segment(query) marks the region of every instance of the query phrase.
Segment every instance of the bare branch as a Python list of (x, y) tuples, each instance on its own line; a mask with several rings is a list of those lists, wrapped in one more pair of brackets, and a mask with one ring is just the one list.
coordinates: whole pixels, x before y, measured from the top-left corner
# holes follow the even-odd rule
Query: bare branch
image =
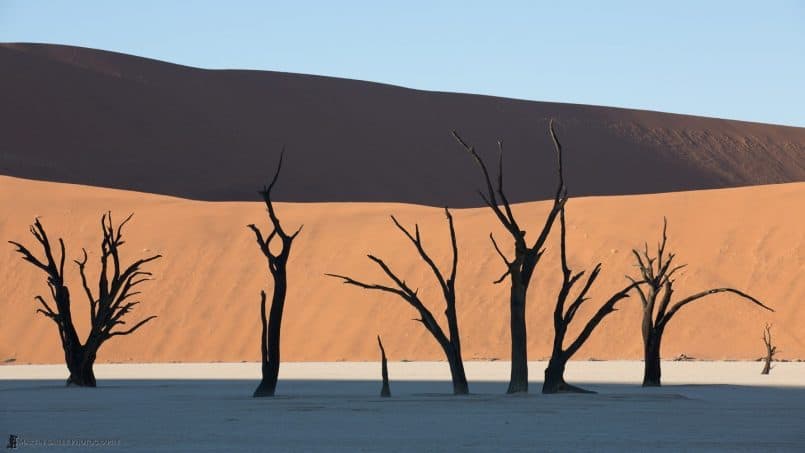
[(54, 271), (58, 270), (57, 269), (55, 263), (56, 261), (52, 254), (50, 243), (44, 228), (39, 219), (40, 218), (36, 218), (34, 223), (34, 227), (32, 227), (32, 231), (35, 237), (39, 240), (42, 245), (45, 252), (49, 267)]
[(619, 291), (612, 296), (603, 304), (592, 318), (588, 322), (577, 338), (567, 349), (565, 355), (569, 357), (573, 356), (589, 337), (598, 325), (606, 316), (615, 311), (614, 307), (617, 302), (630, 296), (628, 294), (637, 284), (633, 283)]
[[(601, 263), (598, 263), (588, 277), (584, 286), (577, 296), (573, 303), (569, 306), (564, 318), (566, 324), (570, 324), (581, 305), (587, 300), (586, 296), (601, 271)], [(572, 287), (576, 280), (584, 274), (583, 270), (575, 275), (568, 284)]]
[[(455, 277), (455, 270), (457, 255), (457, 251), (455, 239), (455, 234), (452, 222), (452, 217), (447, 209), (446, 211), (447, 217), (451, 233), (451, 239), (453, 247), (453, 268), (450, 280), (446, 280), (438, 267), (424, 249), (421, 239), (418, 225), (415, 225), (415, 233), (413, 235), (397, 221), (397, 220), (392, 214), (391, 219), (398, 229), (404, 233), (415, 247), (423, 261), (428, 265), (439, 284), (446, 297), (450, 297), (452, 282)], [(377, 263), (383, 267), (386, 265), (382, 261)], [(376, 258), (371, 258), (377, 262)]]
[(274, 208), (271, 196), (271, 192), (278, 179), (284, 158), (285, 147), (283, 146), (281, 151), (279, 160), (276, 171), (269, 185), (259, 192), (265, 203), (271, 221), (274, 229), (284, 242), (294, 239), (292, 238), (301, 231), (301, 228), (292, 236), (287, 235), (281, 225)]
[(54, 321), (55, 320), (55, 318), (59, 314), (53, 310), (46, 302), (41, 296), (37, 295), (35, 298), (44, 308), (44, 310), (40, 309), (36, 310), (43, 312), (43, 314), (54, 317)]
[(410, 296), (402, 290), (396, 288), (392, 288), (384, 285), (366, 283), (359, 281), (347, 276), (336, 274), (328, 273), (323, 274), (330, 277), (342, 279), (344, 284), (348, 284), (366, 289), (374, 290), (378, 290), (395, 294), (406, 299)]
[(493, 281), (493, 284), (499, 284), (503, 282), (506, 278), (507, 276), (511, 275), (511, 269), (507, 269), (499, 278)]
[(555, 122), (553, 118), (549, 122), (549, 130), (557, 158), (557, 166), (558, 180), (557, 191), (555, 197), (555, 202), (558, 203), (562, 198), (566, 198), (566, 189), (564, 181), (563, 164), (563, 159), (562, 146), (557, 136), (555, 129)]
[[(133, 218), (134, 214), (132, 211), (119, 225), (118, 225), (115, 236), (115, 240), (118, 241), (122, 238), (122, 231), (124, 226)], [(118, 242), (118, 246), (119, 245), (123, 244), (121, 243), (123, 242)]]
[(499, 151), (499, 161), (498, 184), (498, 194), (500, 195), (505, 211), (510, 223), (513, 227), (515, 229), (519, 231), (519, 226), (518, 226), (512, 211), (508, 200), (503, 189), (503, 144), (500, 140), (497, 142)]
[[(660, 303), (657, 309), (657, 313), (654, 319), (660, 320), (664, 317), (667, 309), (669, 305), (674, 291), (672, 285), (671, 281), (666, 279), (661, 290), (662, 292), (662, 298), (660, 299)], [(656, 298), (659, 294), (659, 292), (654, 292), (654, 301)], [(652, 309), (654, 308), (652, 304)]]
[(268, 360), (268, 347), (267, 328), (266, 305), (266, 294), (264, 290), (261, 290), (261, 296), (260, 311), (262, 331), (261, 336), (261, 361), (263, 365), (267, 364)]
[(137, 330), (151, 320), (157, 318), (157, 316), (153, 315), (148, 317), (136, 324), (132, 327), (126, 330), (113, 332), (108, 333), (106, 336), (110, 338), (114, 336), (122, 336), (130, 334)]
[[(641, 302), (644, 308), (647, 307), (648, 303), (647, 297), (642, 288), (638, 285), (636, 288), (641, 299)], [(630, 276), (627, 275), (626, 278), (631, 282), (637, 285), (638, 282)]]
[(263, 191), (269, 195), (277, 181), (281, 171), (282, 166), (284, 159), (285, 145), (283, 145), (281, 149), (280, 155), (277, 167), (274, 175), (270, 183), (267, 188)]
[(568, 284), (568, 277), (571, 272), (569, 268), (567, 263), (566, 250), (566, 230), (565, 211), (564, 206), (560, 211), (559, 218), (560, 216), (560, 262), (565, 283)]
[(448, 285), (452, 288), (455, 284), (456, 276), (457, 272), (458, 258), (458, 253), (457, 240), (454, 225), (453, 218), (448, 207), (445, 207), (445, 215), (448, 221), (449, 228), (451, 240), (452, 256), (451, 271), (450, 276), (448, 280)]
[(512, 224), (509, 219), (500, 209), (486, 164), (474, 148), (466, 143), (458, 134), (454, 129), (452, 132), (453, 137), (464, 147), (466, 151), (470, 153), (480, 168), (484, 177), (487, 189), (487, 195), (481, 194), (487, 204), (493, 211), (505, 227), (509, 230), (511, 234), (515, 235), (519, 234), (519, 228)]
[(489, 236), (494, 247), (496, 251), (501, 258), (507, 266), (507, 267), (512, 265), (511, 264), (505, 255), (501, 250), (499, 246), (494, 237), (493, 233), (490, 233)]
[(79, 266), (79, 272), (82, 281), (82, 285), (90, 305), (91, 324), (95, 323), (97, 312), (97, 301), (93, 295), (89, 287), (86, 275), (85, 268), (88, 258), (88, 256), (85, 248), (82, 248), (83, 258), (80, 260), (73, 260)]
[[(250, 224), (246, 226), (253, 231), (256, 237), (256, 240), (262, 253), (267, 254), (268, 247), (267, 246), (267, 241), (263, 239), (262, 233), (259, 228), (257, 228), (255, 224)], [(271, 234), (274, 234), (273, 230)]]
[(686, 267), (687, 265), (688, 264), (683, 264), (675, 267), (663, 275), (665, 276), (664, 281), (667, 282), (672, 282), (675, 281), (671, 279), (671, 278), (675, 272)]
[(50, 272), (49, 267), (40, 261), (24, 246), (14, 241), (7, 241), (18, 249), (16, 251), (22, 255), (24, 260), (29, 262), (46, 272)]
[(294, 239), (302, 230), (304, 226), (304, 224), (303, 224), (299, 226), (299, 227), (294, 233), (290, 235), (290, 239)]
[(131, 287), (131, 279), (139, 275), (150, 275), (150, 273), (143, 273), (139, 270), (143, 265), (155, 260), (162, 258), (162, 254), (159, 254), (138, 260), (126, 268), (126, 270), (118, 277), (113, 280), (108, 290), (104, 290), (106, 296), (99, 296), (99, 299), (107, 299), (99, 303), (102, 305), (109, 304), (117, 298), (122, 288), (125, 288), (124, 293)]
[(716, 288), (700, 292), (679, 301), (668, 311), (667, 315), (660, 320), (659, 319), (657, 325), (666, 325), (675, 314), (684, 306), (702, 298), (711, 295), (724, 292), (733, 293), (769, 311), (773, 312), (774, 310), (753, 297), (736, 289), (730, 288)]

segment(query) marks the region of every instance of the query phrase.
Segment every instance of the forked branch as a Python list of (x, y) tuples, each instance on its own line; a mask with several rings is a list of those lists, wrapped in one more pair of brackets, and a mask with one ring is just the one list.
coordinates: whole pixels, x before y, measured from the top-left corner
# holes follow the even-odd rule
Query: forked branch
[[(284, 159), (285, 146), (282, 147), (276, 171), (270, 183), (259, 192), (266, 206), (272, 229), (266, 237), (254, 223), (246, 226), (253, 231), (257, 242), (261, 251), (267, 259), (270, 272), (275, 275), (279, 272), (279, 268), (286, 263), (290, 252), (290, 248), (293, 241), (303, 229), (304, 225), (300, 225), (296, 231), (290, 234), (286, 233), (281, 224), (274, 207), (272, 197), (272, 191), (278, 180)], [(277, 237), (280, 239), (281, 245), (280, 251), (277, 253), (272, 252), (271, 247), (272, 240)]]

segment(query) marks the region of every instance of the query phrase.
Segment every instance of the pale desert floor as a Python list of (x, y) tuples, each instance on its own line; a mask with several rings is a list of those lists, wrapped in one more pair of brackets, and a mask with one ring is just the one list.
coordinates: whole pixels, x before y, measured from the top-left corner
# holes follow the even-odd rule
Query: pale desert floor
[(770, 376), (761, 376), (759, 362), (664, 362), (665, 387), (645, 390), (638, 386), (643, 363), (634, 361), (572, 362), (567, 371), (568, 380), (599, 392), (595, 395), (539, 395), (543, 362), (531, 362), (532, 392), (529, 396), (505, 396), (508, 362), (467, 362), (472, 396), (451, 397), (445, 362), (390, 362), (393, 398), (378, 398), (377, 362), (283, 363), (277, 398), (251, 399), (260, 368), (254, 363), (97, 365), (99, 384), (97, 389), (64, 388), (62, 382), (66, 371), (62, 365), (13, 365), (0, 367), (0, 435), (17, 434), (21, 441), (110, 441), (115, 451), (214, 451), (236, 449), (275, 451), (543, 451), (586, 450), (605, 451), (644, 450), (801, 451), (805, 442), (805, 363), (778, 363)]

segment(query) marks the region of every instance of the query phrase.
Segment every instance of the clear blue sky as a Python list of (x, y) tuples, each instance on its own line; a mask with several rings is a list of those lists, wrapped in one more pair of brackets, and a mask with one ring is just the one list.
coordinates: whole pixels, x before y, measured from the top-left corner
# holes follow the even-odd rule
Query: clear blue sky
[(205, 68), (244, 68), (306, 73), (369, 80), (428, 90), (478, 93), (526, 99), (617, 106), (801, 126), (805, 126), (805, 0), (781, 1), (591, 1), (587, 2), (487, 1), (312, 2), (296, 1), (66, 1), (0, 0), (0, 41), (61, 43), (112, 50)]

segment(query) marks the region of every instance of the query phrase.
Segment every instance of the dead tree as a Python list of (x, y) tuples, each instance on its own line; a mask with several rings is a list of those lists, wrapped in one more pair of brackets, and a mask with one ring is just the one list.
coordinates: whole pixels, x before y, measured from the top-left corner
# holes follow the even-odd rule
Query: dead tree
[(615, 304), (625, 298), (629, 297), (629, 292), (639, 284), (634, 282), (612, 295), (589, 320), (576, 339), (565, 349), (563, 345), (568, 328), (582, 304), (588, 300), (587, 294), (595, 282), (601, 271), (601, 263), (596, 264), (578, 293), (568, 306), (567, 302), (572, 288), (585, 274), (585, 270), (573, 273), (567, 264), (566, 247), (565, 207), (561, 208), (560, 215), (560, 248), (562, 275), (562, 283), (558, 296), (553, 316), (554, 332), (554, 338), (551, 358), (545, 371), (545, 376), (542, 392), (546, 394), (565, 392), (588, 393), (595, 393), (566, 383), (564, 379), (564, 372), (568, 361), (577, 352), (599, 324), (606, 316), (615, 311)]
[[(276, 183), (282, 167), (284, 152), (283, 147), (275, 174), (269, 185), (259, 192), (266, 206), (272, 230), (265, 238), (260, 229), (253, 224), (247, 225), (254, 233), (260, 249), (267, 261), (269, 271), (273, 280), (273, 295), (268, 320), (266, 316), (266, 291), (261, 291), (261, 364), (262, 380), (252, 396), (257, 397), (267, 397), (274, 396), (276, 388), (280, 364), (280, 337), (281, 325), (287, 289), (287, 265), (293, 241), (302, 230), (302, 225), (292, 234), (287, 234), (281, 225), (271, 199), (271, 192)], [(271, 250), (271, 242), (276, 238), (280, 239), (280, 250), (276, 253)]]
[(643, 308), (642, 333), (644, 348), (644, 370), (643, 387), (661, 386), (661, 340), (669, 322), (682, 308), (691, 303), (713, 294), (724, 293), (732, 293), (770, 311), (774, 311), (753, 297), (736, 289), (726, 287), (706, 290), (684, 298), (672, 305), (673, 287), (675, 281), (672, 276), (687, 265), (673, 265), (674, 253), (666, 253), (667, 237), (667, 222), (664, 218), (661, 240), (658, 244), (656, 256), (650, 256), (647, 242), (642, 253), (635, 249), (633, 251), (640, 274), (637, 278), (627, 277), (633, 282), (645, 284), (645, 290), (641, 287), (637, 288)]
[(418, 225), (416, 225), (413, 234), (399, 223), (395, 217), (391, 216), (393, 223), (414, 245), (423, 261), (428, 265), (439, 283), (446, 305), (445, 314), (448, 326), (448, 334), (444, 332), (430, 311), (423, 303), (418, 295), (418, 289), (412, 289), (390, 269), (388, 265), (381, 259), (369, 254), (368, 258), (377, 264), (394, 283), (396, 287), (364, 283), (343, 275), (331, 274), (326, 275), (342, 279), (344, 283), (354, 285), (365, 289), (382, 291), (395, 294), (404, 300), (418, 311), (420, 318), (414, 320), (421, 323), (425, 328), (436, 340), (446, 356), (451, 371), (453, 391), (457, 396), (469, 393), (461, 352), (460, 336), (456, 310), (456, 302), (455, 285), (458, 257), (456, 236), (452, 216), (449, 209), (445, 208), (445, 212), (448, 222), (450, 232), (452, 251), (452, 265), (449, 277), (445, 276), (424, 249), (421, 239)]
[(453, 136), (471, 155), (479, 166), (486, 184), (486, 192), (479, 191), (481, 197), (510, 235), (514, 246), (514, 258), (508, 259), (490, 232), (490, 238), (495, 249), (505, 263), (506, 271), (494, 283), (499, 284), (508, 277), (510, 282), (511, 373), (507, 393), (528, 392), (526, 312), (527, 291), (535, 269), (544, 251), (544, 244), (548, 237), (553, 224), (567, 198), (564, 184), (562, 162), (562, 148), (555, 131), (553, 120), (548, 126), (557, 157), (558, 183), (552, 207), (537, 237), (530, 247), (526, 240), (526, 231), (522, 229), (516, 220), (503, 189), (503, 149), (502, 142), (498, 141), (499, 156), (497, 186), (493, 186), (486, 164), (476, 151), (453, 130)]
[(382, 386), (380, 396), (383, 397), (391, 397), (389, 381), (387, 359), (383, 345), (380, 337), (378, 334), (377, 338), (379, 347), (381, 354), (381, 368)]
[(773, 346), (772, 342), (771, 329), (771, 325), (766, 323), (765, 327), (762, 339), (763, 339), (766, 350), (766, 354), (764, 360), (764, 366), (761, 373), (763, 375), (768, 375), (772, 367), (771, 364), (774, 359), (774, 355), (778, 352), (776, 346)]
[(124, 318), (140, 301), (132, 299), (142, 293), (135, 290), (137, 286), (151, 279), (152, 273), (142, 270), (145, 264), (161, 257), (157, 255), (137, 260), (127, 267), (121, 264), (119, 251), (123, 243), (123, 227), (131, 219), (131, 215), (118, 225), (114, 225), (111, 213), (105, 213), (101, 219), (103, 238), (100, 249), (100, 261), (101, 269), (98, 276), (98, 291), (95, 295), (90, 288), (86, 271), (88, 256), (86, 249), (82, 249), (83, 258), (74, 261), (78, 266), (84, 292), (88, 300), (90, 309), (90, 330), (84, 342), (80, 340), (73, 321), (71, 310), (71, 293), (65, 282), (64, 265), (66, 258), (64, 239), (59, 238), (59, 255), (55, 254), (41, 221), (36, 219), (30, 230), (43, 249), (45, 259), (40, 259), (22, 244), (10, 241), (25, 260), (46, 273), (53, 307), (39, 294), (35, 298), (41, 306), (37, 311), (53, 321), (57, 326), (69, 373), (66, 384), (94, 388), (96, 384), (93, 368), (98, 352), (103, 343), (112, 337), (130, 335), (157, 316), (149, 316), (128, 328), (116, 327), (126, 325)]

